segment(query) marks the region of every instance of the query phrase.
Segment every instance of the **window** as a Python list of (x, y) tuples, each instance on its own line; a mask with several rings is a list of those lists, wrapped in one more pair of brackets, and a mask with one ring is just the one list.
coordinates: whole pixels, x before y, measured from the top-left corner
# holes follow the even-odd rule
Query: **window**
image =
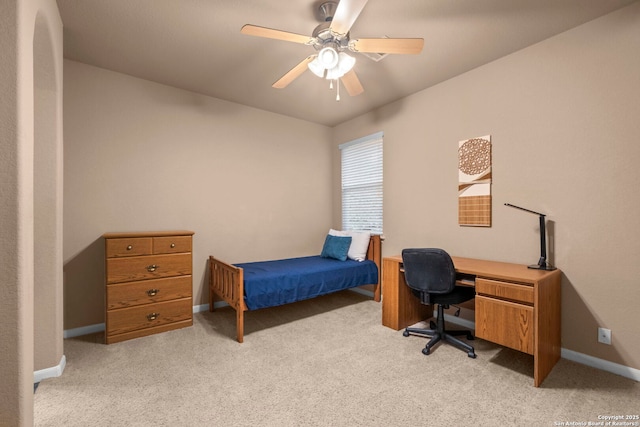
[(374, 233), (382, 234), (383, 228), (383, 132), (374, 134), (349, 142), (340, 145), (341, 155), (342, 187), (342, 228), (346, 230), (368, 230)]

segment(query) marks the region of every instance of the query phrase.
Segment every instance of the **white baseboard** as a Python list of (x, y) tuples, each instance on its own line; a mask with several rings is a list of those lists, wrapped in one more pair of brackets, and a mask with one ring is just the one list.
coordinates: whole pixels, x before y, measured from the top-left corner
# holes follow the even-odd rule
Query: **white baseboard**
[(34, 384), (48, 378), (58, 377), (62, 375), (66, 365), (66, 359), (65, 355), (62, 355), (60, 362), (58, 365), (40, 370), (34, 372)]
[[(572, 361), (592, 367), (601, 370), (622, 376), (636, 381), (640, 381), (640, 370), (629, 367), (577, 352), (563, 348), (561, 348), (561, 357), (566, 359)], [(475, 322), (445, 314), (445, 320), (448, 322), (459, 325), (466, 328), (475, 330)]]
[(562, 348), (561, 351), (561, 357), (572, 361), (622, 376), (636, 381), (640, 381), (640, 370), (636, 369), (612, 362), (590, 356), (570, 350)]
[[(452, 323), (458, 325), (467, 329), (475, 330), (475, 322), (470, 320), (457, 317), (453, 315), (445, 314), (444, 317), (446, 322)], [(434, 312), (434, 317), (437, 317), (435, 311)]]
[[(209, 310), (209, 304), (203, 304), (201, 305), (193, 306), (193, 313), (195, 313), (207, 311)], [(215, 308), (215, 303), (214, 306)]]
[(353, 292), (357, 293), (373, 298), (374, 296), (374, 292), (363, 289), (357, 287), (355, 288), (350, 288), (349, 290)]
[(66, 330), (64, 330), (63, 335), (63, 339), (71, 338), (79, 336), (87, 335), (93, 333), (101, 332), (105, 330), (105, 323), (96, 324), (77, 328)]

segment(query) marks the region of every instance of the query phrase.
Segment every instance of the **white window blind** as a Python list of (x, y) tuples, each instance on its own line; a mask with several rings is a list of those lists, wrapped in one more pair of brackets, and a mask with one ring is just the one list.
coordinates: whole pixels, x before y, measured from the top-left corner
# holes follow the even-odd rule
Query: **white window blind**
[(342, 228), (346, 230), (368, 230), (377, 234), (382, 234), (383, 230), (383, 132), (378, 133), (349, 142), (340, 145), (341, 155), (342, 187)]

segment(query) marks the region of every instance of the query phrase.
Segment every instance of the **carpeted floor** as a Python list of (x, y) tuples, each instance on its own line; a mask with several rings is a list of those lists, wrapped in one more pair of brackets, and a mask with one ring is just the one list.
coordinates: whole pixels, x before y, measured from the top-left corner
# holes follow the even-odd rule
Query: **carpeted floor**
[(429, 356), (422, 355), (423, 337), (403, 337), (401, 332), (381, 326), (381, 306), (362, 295), (347, 291), (308, 301), (246, 313), (244, 344), (235, 342), (235, 313), (229, 308), (194, 315), (195, 326), (111, 345), (102, 345), (102, 333), (65, 340), (66, 369), (61, 377), (41, 381), (34, 396), (35, 426), (553, 426), (602, 421), (599, 417), (640, 414), (640, 383), (566, 360), (560, 361), (539, 389), (533, 387), (533, 357), (481, 340), (472, 341), (478, 356), (475, 360), (451, 345), (438, 345)]

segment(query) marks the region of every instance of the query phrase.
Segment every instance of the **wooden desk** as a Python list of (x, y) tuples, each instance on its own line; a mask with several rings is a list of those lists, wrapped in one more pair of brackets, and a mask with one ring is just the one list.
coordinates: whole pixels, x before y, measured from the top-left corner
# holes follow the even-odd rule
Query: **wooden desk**
[[(539, 386), (560, 358), (561, 344), (561, 270), (545, 271), (530, 269), (523, 265), (458, 257), (452, 257), (457, 272), (475, 276), (476, 297), (475, 302), (475, 336), (534, 356), (534, 386)], [(402, 268), (402, 259), (400, 255), (383, 258), (382, 299), (382, 325), (399, 330), (432, 316), (433, 310), (429, 307), (421, 304), (406, 285)]]

